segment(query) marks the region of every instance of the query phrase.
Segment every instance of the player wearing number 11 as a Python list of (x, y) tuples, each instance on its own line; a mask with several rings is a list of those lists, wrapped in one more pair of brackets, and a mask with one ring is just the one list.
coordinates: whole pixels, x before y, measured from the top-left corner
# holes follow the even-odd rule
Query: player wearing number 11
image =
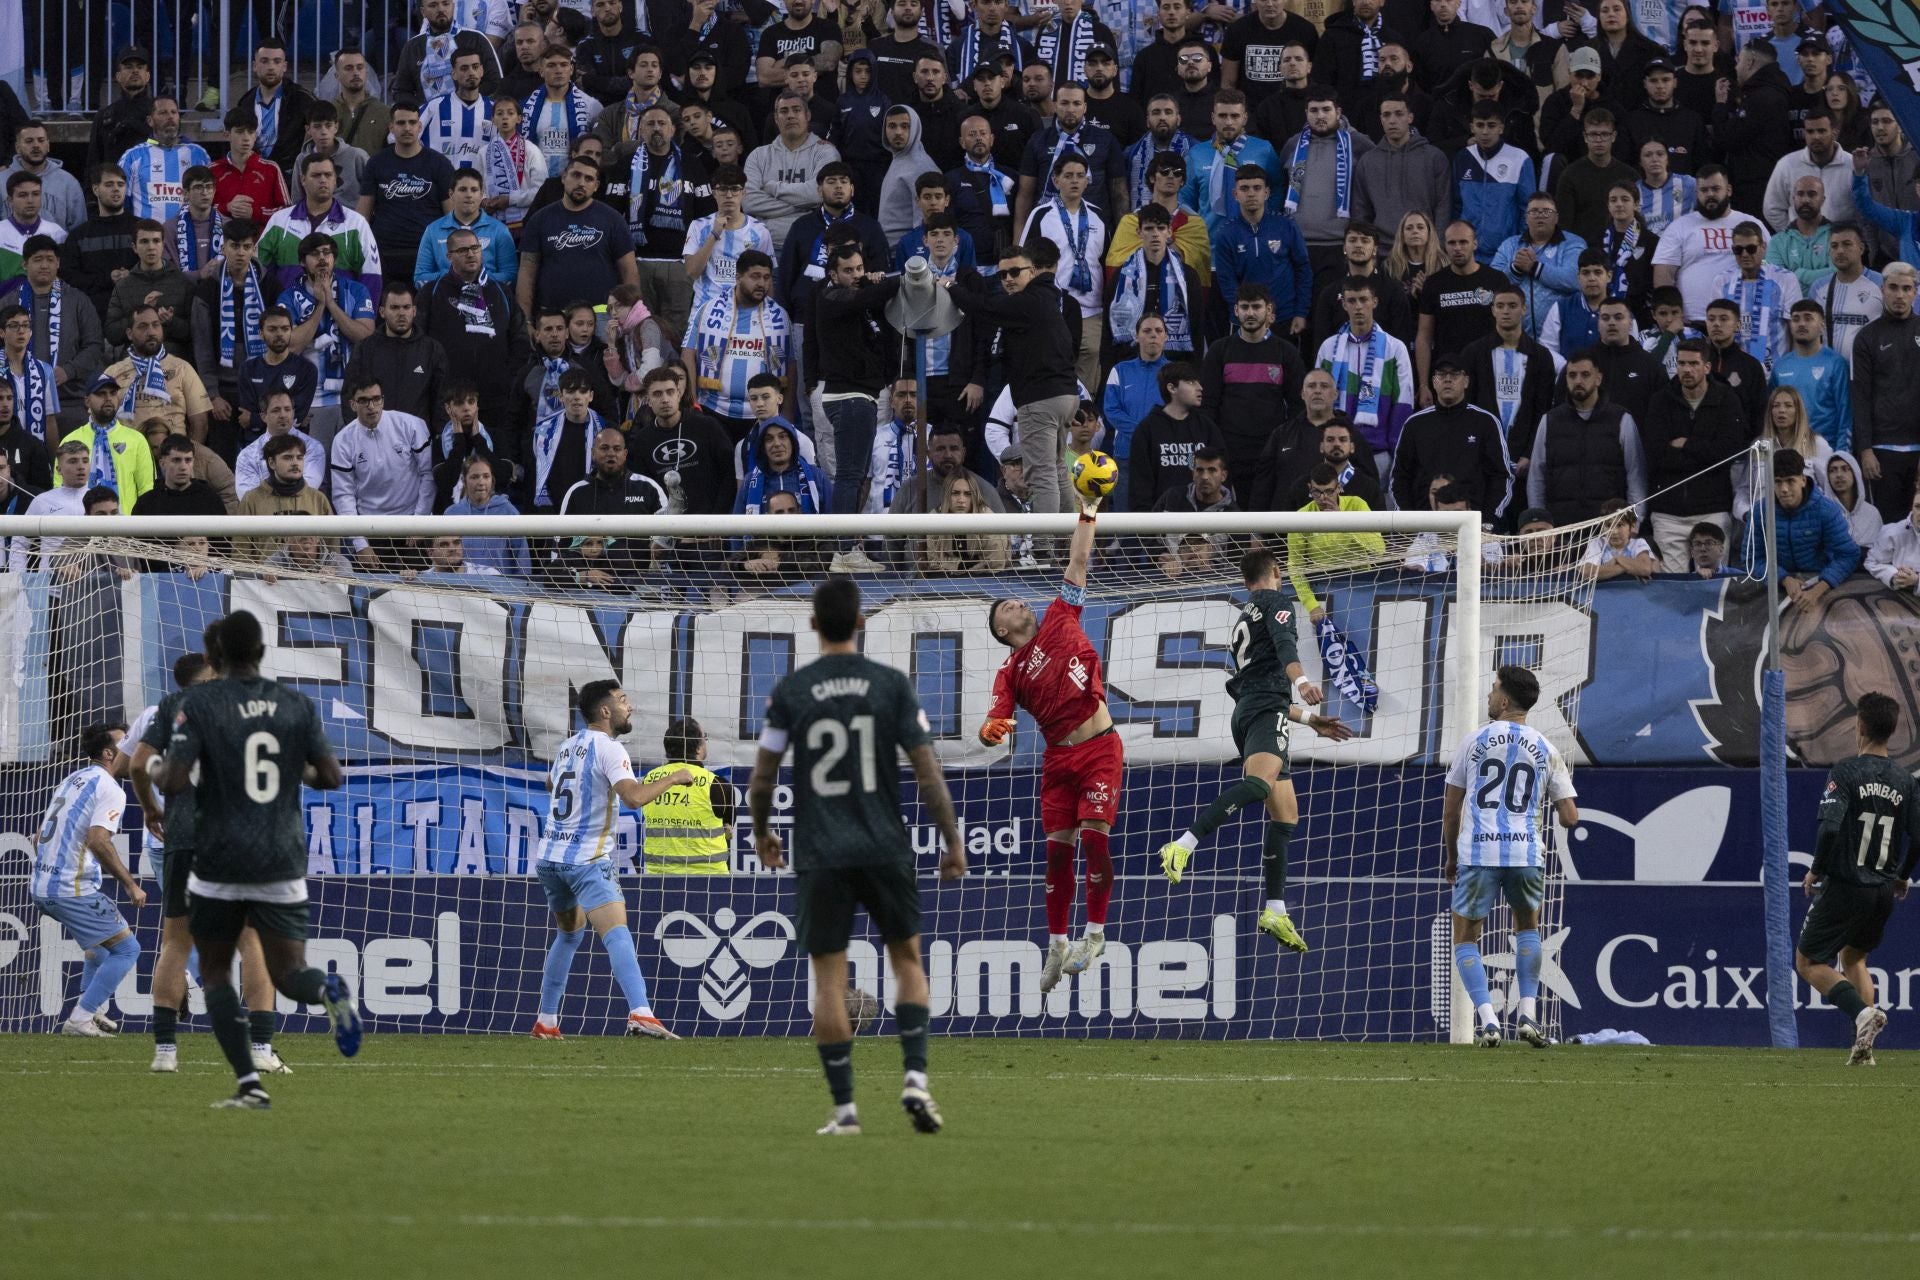
[(1920, 803), (1915, 800), (1915, 777), (1889, 759), (1888, 745), (1899, 725), (1899, 705), (1885, 694), (1869, 693), (1861, 697), (1856, 712), (1857, 754), (1834, 764), (1818, 810), (1819, 824), (1814, 861), (1802, 884), (1807, 894), (1817, 894), (1796, 943), (1795, 966), (1800, 977), (1855, 1023), (1855, 1041), (1848, 1065), (1874, 1065), (1873, 1044), (1888, 1018), (1877, 1006), (1867, 958), (1880, 941), (1896, 900), (1904, 898), (1920, 856)]
[(1478, 941), (1497, 892), (1504, 893), (1513, 913), (1516, 970), (1520, 996), (1516, 1034), (1535, 1048), (1545, 1048), (1548, 1040), (1537, 1020), (1537, 998), (1543, 958), (1537, 920), (1544, 899), (1546, 876), (1541, 820), (1544, 804), (1552, 803), (1563, 827), (1572, 828), (1579, 819), (1570, 771), (1561, 753), (1525, 718), (1540, 696), (1538, 678), (1527, 668), (1510, 665), (1499, 667), (1486, 707), (1491, 722), (1462, 744), (1446, 776), (1442, 823), (1446, 878), (1455, 884), (1452, 905), (1456, 968), (1478, 1016), (1477, 1046), (1498, 1047), (1502, 1038), (1499, 1018), (1492, 1004)]

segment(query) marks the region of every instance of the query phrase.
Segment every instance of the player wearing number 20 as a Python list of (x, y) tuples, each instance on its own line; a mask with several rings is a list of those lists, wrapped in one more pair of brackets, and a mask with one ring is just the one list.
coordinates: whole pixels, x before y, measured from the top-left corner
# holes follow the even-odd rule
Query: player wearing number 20
[[(1080, 624), (1099, 501), (1083, 498), (1080, 519), (1070, 543), (1069, 560), (1060, 594), (1046, 609), (1044, 623), (1021, 601), (1005, 597), (990, 604), (989, 627), (994, 638), (1012, 650), (995, 677), (989, 717), (978, 734), (982, 744), (998, 745), (1012, 732), (1016, 707), (1028, 709), (1046, 742), (1039, 809), (1046, 842), (1045, 906), (1049, 947), (1038, 988), (1051, 991), (1063, 975), (1083, 972), (1105, 949), (1104, 933), (1113, 887), (1113, 866), (1109, 843), (1123, 779), (1123, 750), (1105, 699), (1100, 659)], [(1082, 940), (1069, 949), (1068, 937), (1075, 892), (1075, 835), (1086, 858), (1087, 928)]]
[(169, 797), (194, 788), (196, 822), (191, 869), (187, 883), (189, 929), (200, 954), (207, 1012), (219, 1045), (237, 1076), (237, 1093), (215, 1106), (266, 1109), (270, 1104), (254, 1062), (246, 1010), (231, 977), (238, 939), (248, 925), (258, 934), (267, 971), (278, 991), (301, 1004), (325, 1006), (343, 1056), (358, 1053), (361, 1031), (354, 994), (343, 977), (308, 966), (304, 949), (309, 925), (306, 826), (301, 797), (302, 782), (321, 790), (339, 787), (342, 775), (316, 708), (303, 694), (259, 674), (265, 650), (260, 622), (251, 612), (237, 611), (207, 627), (204, 650), (218, 677), (189, 689), (179, 705), (166, 755), (150, 772), (151, 782)]
[(613, 974), (629, 1005), (626, 1035), (669, 1040), (679, 1039), (653, 1013), (626, 915), (626, 905), (611, 859), (619, 807), (641, 808), (671, 788), (695, 781), (685, 766), (639, 783), (626, 752), (615, 740), (632, 730), (629, 697), (614, 680), (592, 681), (579, 690), (578, 707), (586, 727), (565, 740), (557, 750), (549, 772), (550, 807), (537, 854), (537, 874), (555, 919), (556, 932), (544, 964), (540, 1001), (532, 1039), (562, 1040), (558, 1019), (573, 960), (584, 938), (584, 927), (591, 923), (606, 949)]
[(937, 1133), (943, 1121), (927, 1087), (929, 990), (919, 948), (921, 909), (913, 855), (899, 796), (899, 755), (905, 751), (915, 772), (920, 798), (942, 835), (943, 853), (938, 867), (943, 880), (964, 876), (966, 863), (952, 801), (933, 750), (927, 718), (906, 675), (858, 654), (855, 641), (862, 624), (860, 589), (851, 578), (835, 577), (819, 585), (813, 593), (812, 624), (821, 644), (821, 657), (780, 680), (771, 696), (748, 790), (756, 852), (765, 866), (778, 869), (787, 863), (782, 840), (768, 825), (779, 764), (790, 746), (794, 752), (794, 881), (799, 941), (811, 960), (814, 980), (814, 1031), (835, 1111), (820, 1135), (853, 1135), (861, 1131), (853, 1094), (852, 1029), (846, 1011), (849, 943), (856, 910), (864, 907), (886, 945), (896, 986), (895, 1011), (905, 1074), (901, 1103), (916, 1131)]
[(1335, 718), (1307, 711), (1323, 697), (1303, 673), (1298, 657), (1296, 623), (1279, 589), (1279, 563), (1271, 550), (1255, 549), (1242, 558), (1242, 573), (1250, 597), (1230, 633), (1234, 672), (1225, 686), (1235, 705), (1231, 729), (1245, 775), (1204, 809), (1184, 834), (1161, 849), (1162, 869), (1169, 881), (1178, 884), (1195, 847), (1241, 807), (1262, 803), (1269, 818), (1262, 846), (1266, 899), (1257, 927), (1291, 950), (1304, 953), (1309, 947), (1291, 920), (1284, 901), (1290, 839), (1299, 819), (1298, 801), (1289, 772), (1289, 723), (1306, 723), (1322, 736), (1338, 741), (1352, 737), (1352, 732)]
[(1806, 916), (1796, 945), (1795, 966), (1801, 978), (1855, 1022), (1855, 1041), (1848, 1065), (1874, 1065), (1873, 1044), (1888, 1018), (1877, 1006), (1867, 957), (1881, 939), (1895, 901), (1905, 897), (1920, 854), (1920, 809), (1913, 775), (1889, 759), (1888, 745), (1898, 726), (1899, 705), (1885, 694), (1869, 693), (1861, 698), (1856, 710), (1857, 754), (1834, 764), (1818, 810), (1819, 827), (1814, 860), (1802, 883), (1807, 894), (1819, 893)]
[(1478, 940), (1497, 893), (1503, 893), (1513, 912), (1517, 981), (1521, 992), (1516, 1034), (1535, 1048), (1547, 1047), (1536, 1013), (1542, 961), (1538, 921), (1546, 880), (1541, 818), (1544, 805), (1551, 802), (1563, 827), (1572, 828), (1579, 818), (1569, 767), (1560, 752), (1525, 719), (1541, 693), (1536, 675), (1522, 666), (1499, 667), (1487, 704), (1488, 723), (1462, 745), (1447, 773), (1442, 818), (1446, 877), (1454, 883), (1452, 910), (1456, 968), (1478, 1017), (1477, 1045), (1497, 1048), (1501, 1039), (1500, 1021), (1491, 1000)]

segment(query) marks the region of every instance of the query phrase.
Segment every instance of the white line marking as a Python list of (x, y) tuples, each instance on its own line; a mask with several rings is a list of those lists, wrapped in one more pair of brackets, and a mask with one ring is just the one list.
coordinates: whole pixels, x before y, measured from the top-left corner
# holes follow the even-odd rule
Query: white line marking
[[(544, 1231), (560, 1229), (779, 1233), (934, 1232), (968, 1235), (1046, 1235), (1168, 1237), (1286, 1238), (1291, 1237), (1384, 1238), (1513, 1242), (1590, 1241), (1621, 1243), (1773, 1245), (1777, 1244), (1835, 1244), (1899, 1246), (1920, 1244), (1920, 1231), (1847, 1231), (1813, 1228), (1534, 1226), (1519, 1224), (1417, 1224), (1353, 1222), (1212, 1223), (1124, 1220), (1119, 1221), (904, 1218), (799, 1219), (653, 1215), (423, 1214), (331, 1214), (329, 1220), (371, 1227), (439, 1229), (445, 1228)], [(312, 1222), (311, 1216), (262, 1212), (161, 1212), (117, 1211), (115, 1220), (145, 1225), (298, 1227)], [(3, 1220), (13, 1225), (64, 1225), (97, 1220), (97, 1210), (9, 1210)]]

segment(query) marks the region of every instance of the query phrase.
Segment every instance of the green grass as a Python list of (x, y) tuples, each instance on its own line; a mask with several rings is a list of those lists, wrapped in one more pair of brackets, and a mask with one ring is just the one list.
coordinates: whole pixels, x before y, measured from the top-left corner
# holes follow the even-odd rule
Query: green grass
[(272, 1113), (209, 1111), (231, 1082), (208, 1035), (186, 1036), (179, 1076), (150, 1076), (144, 1036), (89, 1043), (50, 1036), (0, 1037), (0, 1272), (25, 1277), (517, 1277), (644, 1275), (998, 1280), (1002, 1277), (1462, 1276), (1509, 1270), (1555, 1276), (1907, 1274), (1920, 1239), (1900, 1207), (1920, 1160), (1910, 1121), (1920, 1097), (1920, 1055), (1883, 1053), (1877, 1070), (1847, 1070), (1836, 1052), (1405, 1047), (1141, 1042), (934, 1040), (931, 1078), (949, 1127), (933, 1139), (911, 1133), (897, 1107), (897, 1046), (870, 1036), (856, 1050), (866, 1134), (836, 1141), (812, 1136), (829, 1109), (812, 1047), (804, 1041), (702, 1040), (669, 1045), (583, 1037), (553, 1046), (516, 1038), (377, 1036), (348, 1064), (322, 1038), (284, 1037), (279, 1046), (297, 1074), (273, 1079)]

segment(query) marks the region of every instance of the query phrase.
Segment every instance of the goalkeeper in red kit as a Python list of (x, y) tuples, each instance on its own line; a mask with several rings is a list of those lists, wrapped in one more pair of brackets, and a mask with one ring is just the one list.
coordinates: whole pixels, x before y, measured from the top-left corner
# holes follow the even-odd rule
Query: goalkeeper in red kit
[[(989, 627), (994, 638), (1012, 649), (996, 676), (989, 717), (978, 735), (983, 743), (997, 746), (1013, 731), (1016, 706), (1032, 714), (1047, 744), (1043, 760), (1040, 817), (1046, 840), (1046, 910), (1049, 945), (1039, 989), (1050, 992), (1063, 975), (1083, 972), (1105, 949), (1105, 925), (1113, 889), (1113, 864), (1108, 843), (1122, 785), (1123, 749), (1105, 700), (1100, 658), (1080, 625), (1098, 503), (1083, 498), (1079, 524), (1073, 536), (1062, 588), (1041, 619), (1023, 602), (1010, 598), (997, 599), (990, 608)], [(1079, 943), (1068, 946), (1075, 894), (1075, 837), (1086, 861), (1087, 929)]]

